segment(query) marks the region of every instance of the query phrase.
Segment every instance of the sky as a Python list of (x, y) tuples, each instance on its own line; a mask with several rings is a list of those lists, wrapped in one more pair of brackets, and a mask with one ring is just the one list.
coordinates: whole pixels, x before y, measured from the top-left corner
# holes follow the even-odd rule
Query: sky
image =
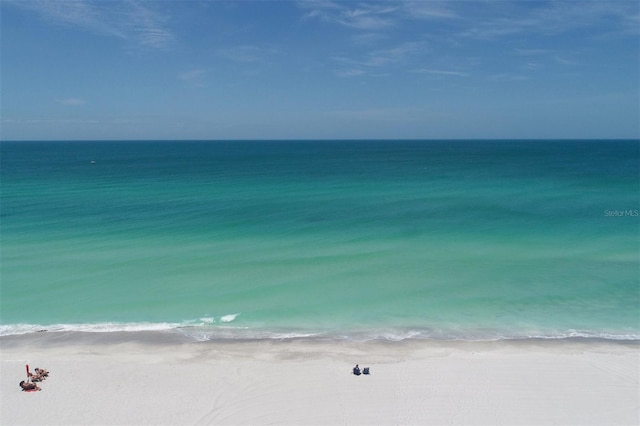
[(0, 0), (0, 136), (1, 140), (276, 139), (461, 139), (640, 138), (640, 4), (637, 0), (479, 1), (278, 1)]

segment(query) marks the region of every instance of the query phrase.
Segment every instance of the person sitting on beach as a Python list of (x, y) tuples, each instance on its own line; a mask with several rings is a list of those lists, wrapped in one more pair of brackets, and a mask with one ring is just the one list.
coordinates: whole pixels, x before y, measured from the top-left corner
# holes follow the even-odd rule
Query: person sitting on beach
[(37, 375), (44, 378), (44, 377), (48, 377), (49, 373), (49, 371), (45, 369), (39, 368), (35, 368), (36, 375)]
[(360, 375), (361, 373), (359, 366), (360, 365), (356, 365), (353, 369), (353, 374), (356, 375)]
[(36, 374), (29, 373), (28, 380), (30, 380), (32, 382), (40, 382), (45, 379), (41, 376)]
[(34, 383), (27, 382), (23, 381), (21, 381), (20, 384), (19, 384), (23, 391), (40, 391), (41, 389)]
[(37, 374), (29, 374), (29, 378), (30, 378), (32, 382), (40, 382), (46, 378), (49, 374), (48, 370), (43, 369), (39, 368), (35, 368), (35, 373)]

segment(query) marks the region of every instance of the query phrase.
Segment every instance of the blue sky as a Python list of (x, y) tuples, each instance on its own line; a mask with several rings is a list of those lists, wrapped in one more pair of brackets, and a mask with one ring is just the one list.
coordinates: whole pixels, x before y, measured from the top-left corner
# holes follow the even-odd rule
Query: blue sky
[(116, 1), (1, 0), (1, 136), (3, 140), (116, 139), (210, 139), (457, 138), (640, 138), (640, 2), (619, 0), (499, 1)]

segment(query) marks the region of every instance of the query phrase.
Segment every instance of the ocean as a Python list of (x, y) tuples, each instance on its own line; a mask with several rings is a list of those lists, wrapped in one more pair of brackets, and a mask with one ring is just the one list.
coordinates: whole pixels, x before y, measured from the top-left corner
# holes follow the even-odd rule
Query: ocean
[(171, 141), (1, 142), (0, 336), (57, 331), (79, 332), (154, 331), (181, 335), (186, 341), (225, 339), (386, 339), (478, 340), (585, 337), (618, 340), (640, 340), (640, 140), (439, 140), (269, 141)]

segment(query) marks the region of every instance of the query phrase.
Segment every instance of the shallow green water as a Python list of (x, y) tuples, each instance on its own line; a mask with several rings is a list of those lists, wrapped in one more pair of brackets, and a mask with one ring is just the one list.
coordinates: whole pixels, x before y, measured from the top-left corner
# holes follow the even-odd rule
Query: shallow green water
[(1, 143), (2, 171), (1, 333), (6, 335), (43, 329), (102, 330), (178, 328), (199, 338), (226, 336), (263, 337), (308, 335), (398, 339), (408, 337), (473, 339), (582, 336), (626, 339), (639, 337), (639, 141), (244, 141), (236, 142), (111, 142)]

